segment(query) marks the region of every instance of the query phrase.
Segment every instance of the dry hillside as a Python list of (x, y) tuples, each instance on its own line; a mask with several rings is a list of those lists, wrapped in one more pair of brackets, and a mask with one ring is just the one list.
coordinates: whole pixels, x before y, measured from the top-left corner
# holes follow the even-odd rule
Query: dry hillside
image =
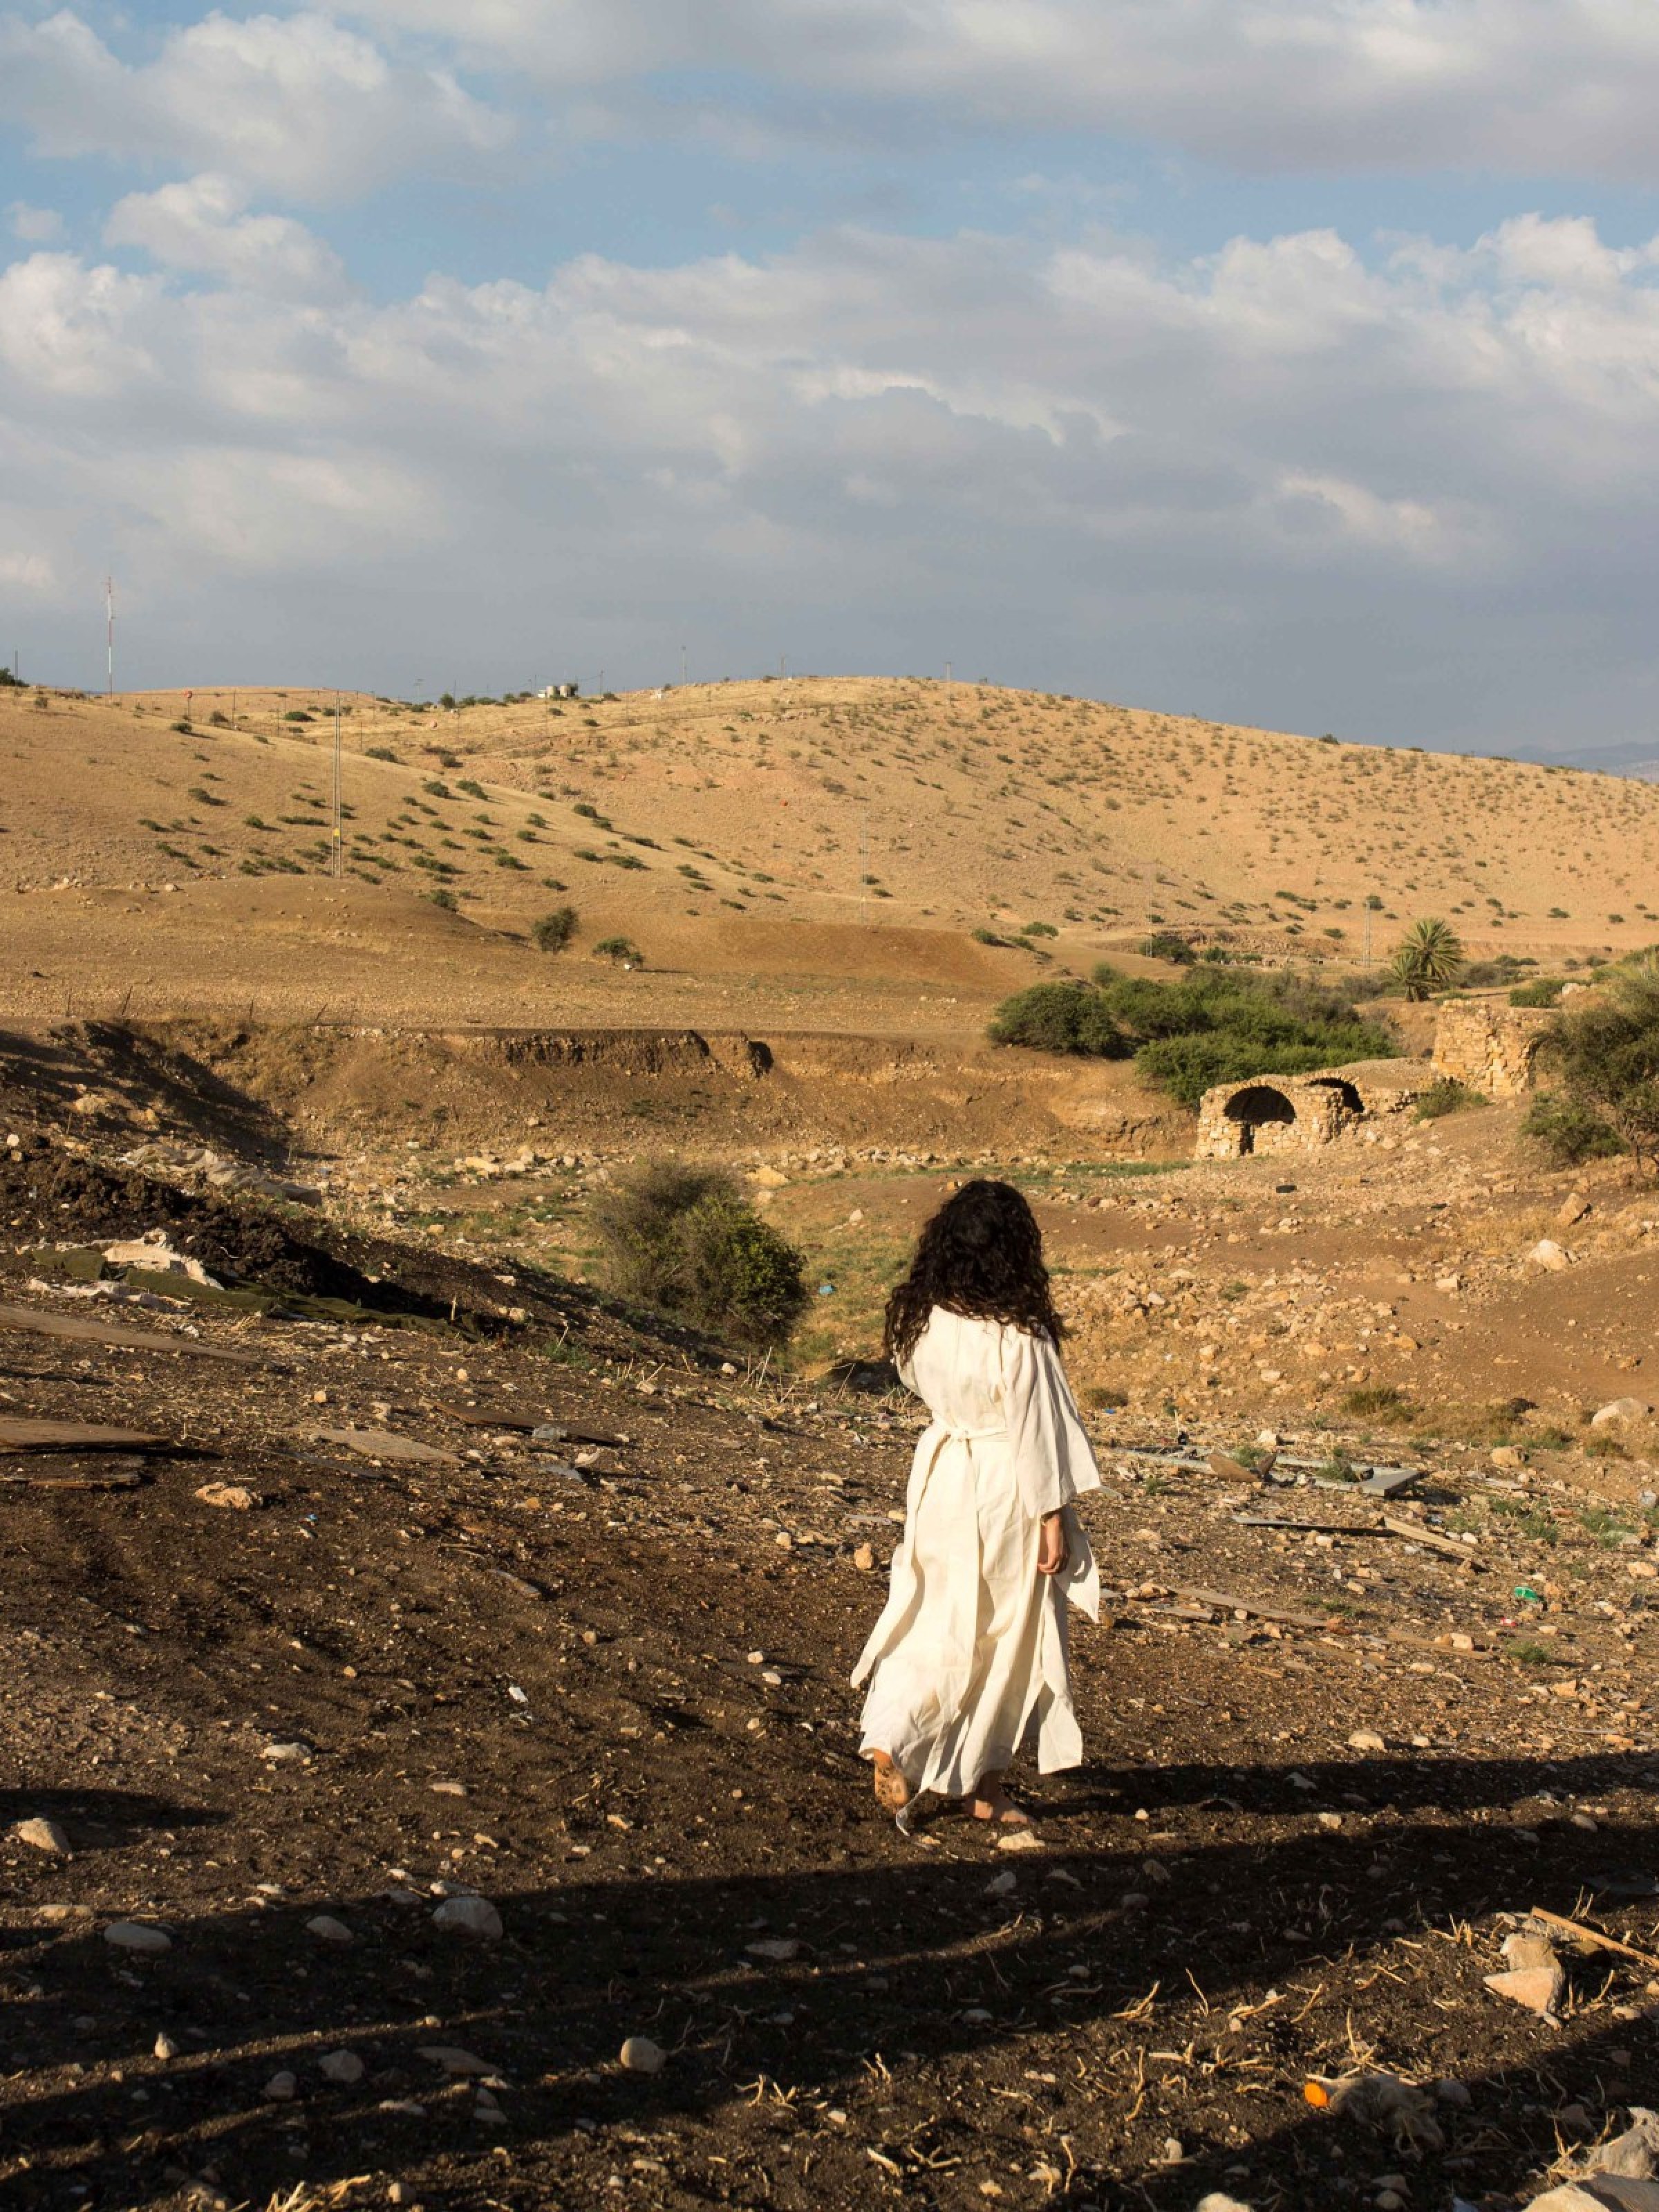
[[(1337, 744), (1057, 697), (910, 681), (805, 679), (441, 712), (351, 696), (344, 701), (344, 883), (331, 886), (331, 696), (301, 690), (204, 691), (184, 693), (111, 699), (0, 691), (1, 834), (12, 885), (9, 1010), (37, 1017), (132, 992), (145, 1012), (248, 1000), (287, 1013), (377, 1006), (391, 1017), (509, 1020), (766, 1020), (791, 1027), (975, 1028), (990, 1000), (1036, 972), (1036, 953), (1078, 969), (1158, 924), (1231, 936), (1258, 949), (1356, 960), (1422, 912), (1451, 914), (1474, 948), (1563, 959), (1643, 943), (1659, 933), (1644, 895), (1659, 859), (1659, 788), (1536, 765)], [(564, 902), (581, 917), (574, 951), (551, 964), (526, 952), (530, 921)], [(590, 960), (594, 944), (621, 934), (640, 945), (650, 980)], [(1009, 938), (1034, 921), (1055, 932), (1009, 950), (974, 942), (976, 928)]]

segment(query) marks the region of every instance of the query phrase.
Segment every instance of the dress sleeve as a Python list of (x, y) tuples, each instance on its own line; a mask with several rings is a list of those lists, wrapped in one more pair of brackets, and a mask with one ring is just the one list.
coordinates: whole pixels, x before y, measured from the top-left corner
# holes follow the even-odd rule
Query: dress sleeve
[(1100, 1475), (1056, 1348), (1048, 1339), (1007, 1327), (1002, 1334), (1002, 1401), (1015, 1464), (1016, 1480), (1024, 1503), (1035, 1517), (1062, 1509), (1082, 1492), (1099, 1487)]

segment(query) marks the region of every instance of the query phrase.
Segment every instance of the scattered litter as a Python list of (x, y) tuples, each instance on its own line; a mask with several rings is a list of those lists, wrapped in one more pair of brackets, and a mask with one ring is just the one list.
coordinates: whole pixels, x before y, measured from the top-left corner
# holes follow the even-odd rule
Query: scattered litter
[(193, 1492), (198, 1500), (211, 1506), (240, 1511), (252, 1510), (262, 1502), (258, 1496), (245, 1486), (215, 1481), (200, 1486)]
[(106, 1265), (121, 1270), (137, 1268), (153, 1273), (179, 1274), (201, 1285), (216, 1289), (222, 1287), (198, 1260), (172, 1246), (164, 1230), (155, 1230), (137, 1239), (114, 1243), (102, 1248), (100, 1257)]
[(1432, 2093), (1384, 2069), (1338, 2077), (1312, 2077), (1304, 2084), (1304, 2100), (1316, 2109), (1352, 2119), (1387, 2134), (1397, 2149), (1416, 2155), (1443, 2148), (1443, 2133), (1434, 2114)]
[(459, 1465), (459, 1455), (388, 1431), (349, 1428), (337, 1430), (319, 1429), (313, 1432), (316, 1440), (350, 1450), (362, 1457), (421, 1464)]

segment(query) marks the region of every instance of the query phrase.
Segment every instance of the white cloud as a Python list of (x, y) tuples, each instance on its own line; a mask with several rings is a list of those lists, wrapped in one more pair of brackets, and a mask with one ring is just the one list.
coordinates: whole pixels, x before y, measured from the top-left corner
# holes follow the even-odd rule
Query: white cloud
[(316, 299), (337, 295), (347, 289), (343, 266), (334, 252), (291, 217), (247, 214), (248, 191), (234, 179), (210, 173), (124, 198), (112, 210), (103, 231), (106, 245), (140, 247), (165, 265), (214, 275), (242, 289), (275, 298)]
[[(1373, 729), (1509, 743), (1646, 714), (1650, 621), (1641, 593), (1659, 501), (1659, 311), (1652, 249), (1612, 255), (1583, 224), (1512, 222), (1466, 251), (1407, 240), (1379, 265), (1328, 230), (1235, 244), (1203, 261), (1170, 264), (1102, 238), (1053, 251), (975, 236), (941, 241), (839, 230), (763, 263), (732, 255), (658, 270), (584, 256), (542, 289), (438, 278), (389, 306), (325, 287), (274, 316), (269, 292), (306, 239), (263, 232), (236, 191), (204, 180), (127, 203), (119, 231), (222, 281), (206, 291), (39, 253), (0, 273), (0, 457), (11, 496), (53, 509), (103, 557), (109, 515), (122, 517), (117, 565), (143, 578), (149, 635), (225, 637), (224, 671), (293, 659), (382, 685), (412, 683), (414, 651), (475, 683), (529, 680), (548, 660), (655, 678), (653, 644), (688, 631), (716, 669), (763, 665), (787, 644), (799, 665), (920, 666), (974, 652), (994, 674), (1320, 728), (1342, 722), (1333, 701), (1373, 701)], [(86, 596), (71, 560), (55, 558), (64, 608)]]
[(47, 245), (54, 243), (62, 236), (64, 227), (62, 216), (57, 211), (15, 200), (6, 210), (7, 222), (14, 237), (21, 242), (32, 245)]
[(356, 0), (349, 11), (384, 28), (454, 40), (466, 59), (527, 71), (554, 89), (611, 87), (678, 68), (738, 70), (788, 88), (864, 102), (924, 102), (954, 125), (1082, 126), (1158, 139), (1258, 170), (1489, 168), (1516, 174), (1568, 173), (1650, 180), (1659, 175), (1659, 141), (1650, 122), (1659, 99), (1659, 13), (1645, 0), (474, 0), (461, 15), (446, 0)]
[(20, 548), (9, 548), (0, 541), (0, 583), (13, 591), (33, 595), (48, 593), (57, 586), (58, 580), (51, 560), (39, 550)]
[(29, 131), (37, 150), (47, 155), (153, 161), (229, 174), (291, 199), (325, 200), (364, 191), (407, 172), (471, 172), (501, 150), (510, 134), (506, 120), (465, 92), (448, 71), (394, 63), (369, 40), (315, 13), (230, 18), (217, 13), (167, 33), (154, 58), (135, 66), (123, 62), (80, 17), (65, 9), (34, 23), (0, 18), (0, 114)]

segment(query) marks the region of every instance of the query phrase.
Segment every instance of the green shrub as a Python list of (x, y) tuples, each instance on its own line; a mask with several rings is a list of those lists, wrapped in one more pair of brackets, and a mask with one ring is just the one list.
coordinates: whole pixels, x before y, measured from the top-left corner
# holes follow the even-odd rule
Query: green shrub
[(1070, 1054), (1109, 1058), (1126, 1058), (1133, 1048), (1108, 1012), (1103, 993), (1080, 983), (1035, 984), (1010, 997), (999, 1007), (988, 1031), (992, 1042)]
[(978, 927), (971, 932), (972, 941), (982, 945), (996, 947), (1006, 946), (1007, 940), (988, 927)]
[(1559, 1005), (1565, 985), (1562, 978), (1539, 978), (1512, 988), (1508, 995), (1508, 1002), (1512, 1007), (1530, 1008), (1553, 1008)]
[(1261, 1075), (1303, 1073), (1356, 1060), (1394, 1056), (1398, 1049), (1389, 1032), (1361, 1020), (1346, 998), (1292, 974), (1246, 971), (1204, 964), (1173, 984), (1123, 976), (1105, 964), (1096, 969), (1093, 988), (1068, 982), (1035, 986), (1003, 1003), (988, 1032), (994, 1042), (1024, 1044), (1052, 1051), (1119, 1058), (1133, 1051), (1142, 1073), (1186, 1104), (1195, 1106), (1205, 1091), (1217, 1084)]
[(399, 757), (390, 747), (383, 745), (371, 745), (366, 749), (366, 757), (398, 765)]
[(1483, 1095), (1454, 1078), (1442, 1078), (1431, 1084), (1420, 1096), (1417, 1103), (1416, 1117), (1419, 1121), (1431, 1121), (1488, 1103)]
[(295, 724), (308, 724), (313, 720), (314, 717), (311, 712), (301, 708), (288, 709), (282, 718), (287, 722)]
[(726, 1341), (756, 1350), (785, 1343), (809, 1304), (801, 1255), (757, 1214), (726, 1173), (669, 1160), (641, 1164), (602, 1195), (592, 1208), (607, 1281), (617, 1294)]
[(624, 936), (612, 936), (596, 942), (592, 949), (592, 957), (609, 959), (615, 963), (625, 963), (633, 966), (643, 966), (644, 956), (632, 940)]
[(1644, 964), (1618, 972), (1590, 1003), (1558, 1018), (1545, 1048), (1548, 1063), (1557, 1072), (1566, 1101), (1609, 1129), (1641, 1167), (1652, 1173), (1659, 1170), (1659, 967)]
[(1538, 1144), (1552, 1164), (1573, 1167), (1593, 1158), (1616, 1156), (1625, 1149), (1616, 1132), (1599, 1115), (1571, 1100), (1547, 1091), (1535, 1094), (1522, 1124), (1521, 1134)]
[(538, 950), (546, 952), (556, 952), (563, 949), (570, 943), (579, 921), (574, 908), (565, 904), (537, 918), (531, 927), (532, 941)]
[(1140, 940), (1136, 949), (1142, 957), (1163, 960), (1183, 967), (1194, 965), (1198, 956), (1184, 938), (1171, 931), (1159, 931)]

